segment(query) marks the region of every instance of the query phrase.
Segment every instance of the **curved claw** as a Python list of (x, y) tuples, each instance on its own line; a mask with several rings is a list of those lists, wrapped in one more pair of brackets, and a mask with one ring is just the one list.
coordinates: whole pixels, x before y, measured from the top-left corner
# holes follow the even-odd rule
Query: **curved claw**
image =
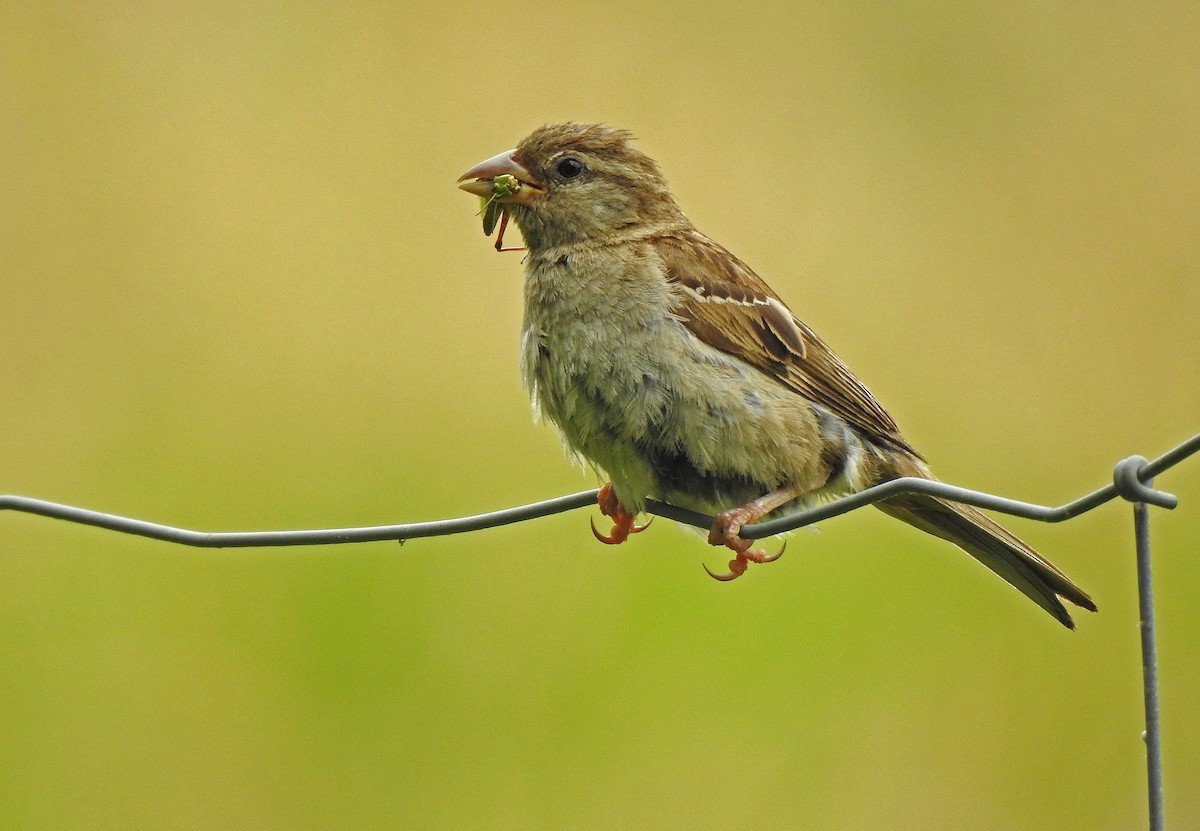
[(632, 534), (640, 533), (650, 526), (653, 518), (642, 525), (633, 524), (633, 517), (623, 514), (616, 517), (612, 531), (607, 536), (597, 530), (593, 517), (589, 519), (592, 532), (596, 539), (605, 544), (613, 545), (622, 543)]
[(779, 559), (785, 552), (787, 548), (787, 540), (784, 540), (779, 551), (772, 555), (763, 554), (763, 558), (754, 561), (761, 563), (770, 563)]
[(625, 538), (623, 537), (618, 538), (618, 526), (614, 526), (613, 532), (607, 536), (600, 533), (595, 525), (594, 518), (589, 518), (591, 530), (596, 539), (602, 543), (611, 545), (623, 542)]
[(719, 574), (712, 571), (706, 564), (702, 564), (704, 569), (709, 576), (715, 580), (723, 582), (728, 582), (736, 579), (744, 573), (746, 566), (745, 562), (734, 559), (729, 564), (730, 570), (723, 574)]

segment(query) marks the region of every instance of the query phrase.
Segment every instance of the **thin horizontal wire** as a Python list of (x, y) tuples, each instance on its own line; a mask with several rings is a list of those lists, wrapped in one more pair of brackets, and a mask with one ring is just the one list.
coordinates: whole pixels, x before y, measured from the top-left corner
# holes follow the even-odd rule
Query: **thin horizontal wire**
[(279, 546), (353, 543), (407, 539), (455, 534), (515, 523), (558, 513), (596, 503), (597, 489), (518, 507), (456, 519), (388, 525), (329, 529), (236, 532), (201, 532), (20, 496), (0, 495), (0, 510), (15, 510), (149, 538), (203, 548)]
[[(338, 544), (410, 539), (456, 534), (516, 523), (596, 504), (598, 491), (594, 489), (518, 507), (454, 519), (388, 525), (327, 529), (235, 532), (206, 532), (191, 530), (17, 495), (0, 495), (0, 510), (13, 510), (169, 542), (205, 548)], [(744, 526), (739, 533), (747, 540), (770, 536), (827, 519), (902, 493), (920, 492), (997, 511), (1047, 522), (1059, 522), (1079, 515), (1119, 496), (1164, 507), (1175, 507), (1175, 497), (1147, 487), (1142, 483), (1200, 450), (1200, 433), (1151, 462), (1135, 455), (1118, 463), (1114, 476), (1117, 481), (1081, 498), (1057, 507), (1041, 506), (929, 480), (908, 477), (896, 479), (772, 521)], [(711, 526), (713, 517), (650, 499), (647, 512), (704, 529)]]

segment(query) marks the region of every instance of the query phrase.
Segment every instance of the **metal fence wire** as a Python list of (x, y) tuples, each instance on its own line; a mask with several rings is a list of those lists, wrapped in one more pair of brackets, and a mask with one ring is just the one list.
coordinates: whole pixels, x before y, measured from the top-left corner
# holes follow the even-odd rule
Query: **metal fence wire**
[[(778, 519), (744, 526), (739, 534), (748, 540), (768, 537), (828, 519), (900, 494), (916, 492), (1044, 522), (1060, 522), (1071, 519), (1119, 497), (1133, 503), (1145, 708), (1150, 831), (1164, 829), (1161, 747), (1148, 506), (1172, 509), (1179, 503), (1175, 495), (1153, 488), (1154, 478), (1200, 450), (1200, 433), (1151, 461), (1141, 456), (1130, 456), (1115, 464), (1112, 483), (1058, 507), (1042, 506), (929, 480), (908, 477), (895, 479)], [(410, 539), (470, 532), (524, 521), (596, 504), (598, 490), (594, 489), (522, 506), (456, 519), (386, 525), (327, 529), (232, 532), (202, 532), (21, 496), (0, 494), (0, 510), (18, 511), (189, 546), (207, 548), (337, 544)], [(714, 518), (654, 500), (647, 500), (647, 512), (703, 529), (709, 528)]]

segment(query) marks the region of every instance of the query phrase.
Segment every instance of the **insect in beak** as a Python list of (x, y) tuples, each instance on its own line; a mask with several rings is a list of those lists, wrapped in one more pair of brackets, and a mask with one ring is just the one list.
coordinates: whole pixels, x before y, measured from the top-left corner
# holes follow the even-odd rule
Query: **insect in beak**
[(521, 182), (510, 174), (500, 174), (492, 179), (492, 193), (485, 197), (480, 197), (483, 228), (485, 236), (491, 236), (499, 221), (499, 231), (495, 245), (496, 252), (515, 251), (523, 251), (525, 247), (503, 247), (503, 240), (509, 219), (509, 213), (504, 203), (497, 201), (515, 195), (522, 187)]

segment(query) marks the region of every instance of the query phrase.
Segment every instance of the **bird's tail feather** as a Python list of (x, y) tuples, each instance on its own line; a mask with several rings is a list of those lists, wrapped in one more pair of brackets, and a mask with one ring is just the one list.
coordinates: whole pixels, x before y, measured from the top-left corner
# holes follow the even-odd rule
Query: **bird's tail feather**
[(1015, 535), (973, 507), (924, 494), (911, 493), (891, 498), (876, 504), (881, 510), (924, 531), (954, 543), (1011, 584), (1069, 628), (1074, 628), (1074, 622), (1059, 597), (1094, 612), (1097, 608), (1091, 598), (1058, 569)]

